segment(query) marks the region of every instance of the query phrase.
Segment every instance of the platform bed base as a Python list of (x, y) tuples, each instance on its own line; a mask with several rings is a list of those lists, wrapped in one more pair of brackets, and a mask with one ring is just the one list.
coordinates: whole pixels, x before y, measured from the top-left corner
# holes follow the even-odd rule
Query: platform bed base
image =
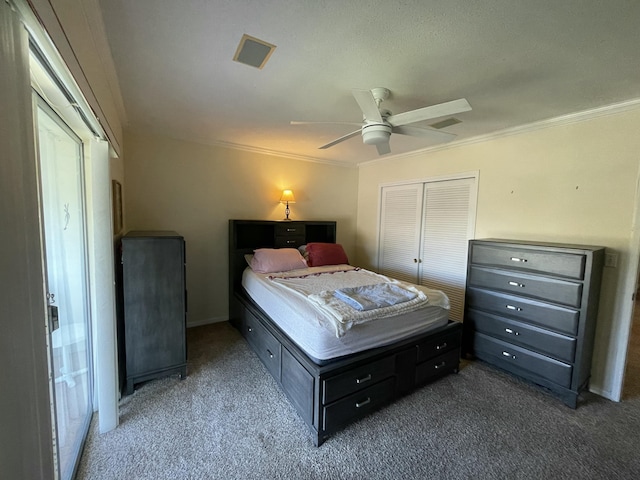
[(312, 360), (283, 333), (255, 303), (242, 292), (235, 292), (235, 314), (231, 322), (240, 332), (274, 378), (293, 406), (312, 432), (314, 445), (319, 446), (331, 435), (350, 423), (410, 392), (445, 375), (458, 372), (459, 367), (462, 324), (451, 321), (446, 325), (385, 347), (377, 348), (344, 357), (319, 365)]

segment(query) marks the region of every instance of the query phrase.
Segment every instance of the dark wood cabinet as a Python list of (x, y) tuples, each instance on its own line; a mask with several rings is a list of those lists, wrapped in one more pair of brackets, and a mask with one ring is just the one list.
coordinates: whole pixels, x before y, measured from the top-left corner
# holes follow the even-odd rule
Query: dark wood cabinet
[(122, 301), (123, 305), (126, 382), (125, 394), (133, 393), (135, 384), (170, 374), (179, 374), (183, 379), (186, 375), (186, 301), (185, 268), (185, 243), (183, 237), (174, 232), (133, 231), (122, 237)]
[(465, 351), (478, 358), (547, 388), (556, 394), (568, 405), (575, 408), (580, 390), (587, 387), (590, 375), (594, 338), (604, 257), (604, 247), (488, 239), (470, 241), (469, 252), (464, 326)]

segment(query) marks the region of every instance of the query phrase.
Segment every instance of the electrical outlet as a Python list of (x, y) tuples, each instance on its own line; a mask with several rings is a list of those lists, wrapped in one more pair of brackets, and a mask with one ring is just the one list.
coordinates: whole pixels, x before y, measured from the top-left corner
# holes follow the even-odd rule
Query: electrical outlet
[(615, 253), (605, 253), (605, 259), (604, 266), (607, 267), (611, 267), (613, 268), (617, 267), (617, 259), (618, 255)]

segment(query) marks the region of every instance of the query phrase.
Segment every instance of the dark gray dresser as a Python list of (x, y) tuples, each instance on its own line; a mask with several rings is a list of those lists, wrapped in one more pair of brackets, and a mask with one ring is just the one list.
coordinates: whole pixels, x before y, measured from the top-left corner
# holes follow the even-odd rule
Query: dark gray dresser
[(604, 255), (604, 247), (529, 242), (495, 239), (470, 241), (469, 250), (464, 328), (464, 349), (466, 353), (524, 378), (550, 390), (572, 408), (576, 408), (579, 392), (587, 386), (589, 381)]
[(133, 231), (122, 237), (122, 289), (124, 322), (126, 378), (126, 394), (132, 393), (137, 383), (172, 374), (179, 374), (182, 379), (186, 376), (186, 301), (185, 276), (185, 243), (183, 237), (174, 232), (166, 231)]

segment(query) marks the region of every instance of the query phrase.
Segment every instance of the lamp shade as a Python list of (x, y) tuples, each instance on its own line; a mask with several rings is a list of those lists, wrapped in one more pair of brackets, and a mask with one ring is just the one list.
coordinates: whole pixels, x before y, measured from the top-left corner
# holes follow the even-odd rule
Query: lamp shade
[(280, 203), (295, 203), (295, 200), (294, 195), (292, 190), (288, 189), (284, 190), (283, 189), (282, 195), (280, 201)]

